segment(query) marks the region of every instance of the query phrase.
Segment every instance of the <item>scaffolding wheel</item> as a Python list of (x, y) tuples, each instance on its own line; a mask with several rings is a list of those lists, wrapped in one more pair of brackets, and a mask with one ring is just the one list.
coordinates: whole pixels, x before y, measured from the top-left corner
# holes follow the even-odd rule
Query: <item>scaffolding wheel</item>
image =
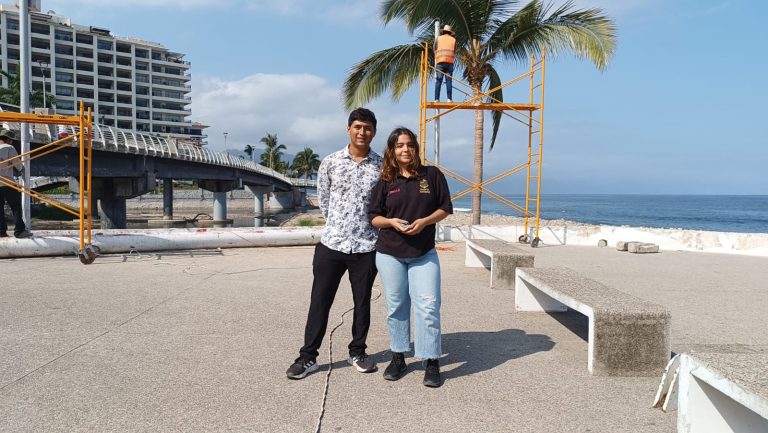
[(527, 234), (522, 234), (524, 235), (520, 235), (518, 239), (518, 242), (522, 244), (526, 244), (529, 242), (529, 238)]
[(78, 251), (78, 257), (81, 262), (86, 265), (90, 264), (94, 262), (97, 255), (96, 251), (89, 245), (83, 249)]
[(539, 243), (540, 243), (540, 239), (539, 237), (535, 237), (531, 242), (531, 247), (534, 248), (538, 247)]

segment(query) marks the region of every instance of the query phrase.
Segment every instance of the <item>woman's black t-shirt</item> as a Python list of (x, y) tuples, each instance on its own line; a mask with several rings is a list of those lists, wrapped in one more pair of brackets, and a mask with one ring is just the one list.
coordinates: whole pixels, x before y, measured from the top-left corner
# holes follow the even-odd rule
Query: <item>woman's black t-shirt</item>
[[(368, 214), (370, 221), (377, 216), (389, 218), (399, 218), (410, 222), (430, 215), (439, 208), (451, 214), (453, 210), (446, 178), (435, 166), (421, 166), (416, 176), (407, 178), (403, 177), (399, 174), (392, 182), (378, 181), (373, 190)], [(390, 228), (380, 229), (376, 250), (382, 253), (402, 258), (414, 258), (422, 256), (435, 247), (435, 225), (431, 224), (423, 229), (421, 233), (414, 235), (407, 235)]]

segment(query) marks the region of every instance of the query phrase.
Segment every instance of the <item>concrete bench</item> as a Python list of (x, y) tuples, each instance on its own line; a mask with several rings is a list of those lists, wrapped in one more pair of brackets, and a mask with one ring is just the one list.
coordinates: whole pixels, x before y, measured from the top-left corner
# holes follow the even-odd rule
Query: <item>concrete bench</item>
[(588, 371), (594, 375), (617, 376), (660, 376), (670, 358), (671, 352), (671, 314), (666, 308), (619, 291), (583, 276), (568, 268), (556, 267), (552, 268), (516, 268), (515, 306), (518, 311), (564, 312), (569, 307), (587, 316), (589, 320), (588, 341)]
[(517, 267), (534, 267), (534, 259), (533, 255), (504, 241), (483, 239), (466, 240), (465, 267), (484, 267), (490, 269), (490, 287), (494, 289), (514, 289), (515, 279), (515, 271)]
[(768, 433), (768, 353), (701, 353), (689, 354), (685, 353), (680, 355), (680, 364), (677, 376), (678, 386), (677, 395), (678, 433)]

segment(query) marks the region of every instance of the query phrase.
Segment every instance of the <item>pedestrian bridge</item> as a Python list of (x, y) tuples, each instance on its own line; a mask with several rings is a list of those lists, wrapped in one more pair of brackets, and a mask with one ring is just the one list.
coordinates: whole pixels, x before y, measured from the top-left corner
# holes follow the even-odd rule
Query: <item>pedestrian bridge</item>
[[(117, 128), (106, 125), (92, 124), (93, 159), (92, 163), (93, 197), (99, 204), (99, 213), (103, 224), (116, 228), (123, 228), (125, 223), (125, 200), (153, 191), (158, 179), (163, 179), (166, 204), (163, 217), (172, 218), (172, 180), (195, 180), (200, 187), (214, 193), (214, 219), (226, 219), (226, 192), (236, 189), (247, 188), (256, 196), (255, 215), (263, 214), (263, 195), (272, 192), (297, 192), (301, 202), (305, 199), (305, 187), (316, 187), (315, 181), (289, 177), (249, 160), (223, 152), (212, 151), (185, 138), (169, 137)], [(71, 146), (33, 158), (30, 165), (30, 175), (50, 179), (51, 183), (61, 183), (62, 178), (70, 179), (70, 188), (80, 172), (78, 142), (73, 138)], [(32, 149), (78, 133), (78, 126), (47, 124), (28, 124), (30, 131), (30, 145)], [(21, 124), (12, 120), (12, 115), (5, 118), (0, 117), (4, 128), (16, 131), (19, 137)], [(0, 104), (0, 114), (18, 113), (18, 107)], [(37, 179), (37, 188), (43, 188), (46, 180)]]
[[(134, 155), (149, 156), (189, 162), (193, 164), (203, 164), (244, 171), (271, 178), (274, 185), (281, 190), (286, 190), (292, 187), (316, 187), (316, 181), (289, 177), (249, 160), (223, 152), (212, 151), (189, 140), (122, 129), (93, 123), (92, 145), (94, 150)], [(32, 143), (40, 143), (53, 141), (67, 135), (73, 135), (79, 131), (77, 127), (62, 125), (39, 125), (29, 125)], [(0, 104), (0, 112), (19, 112), (19, 107), (7, 104)], [(3, 128), (19, 131), (20, 125), (14, 122), (3, 122)]]

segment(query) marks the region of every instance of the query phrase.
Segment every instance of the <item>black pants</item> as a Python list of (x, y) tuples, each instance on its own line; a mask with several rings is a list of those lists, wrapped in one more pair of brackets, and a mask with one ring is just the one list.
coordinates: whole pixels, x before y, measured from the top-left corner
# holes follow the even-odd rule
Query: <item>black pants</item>
[(11, 209), (15, 220), (14, 234), (18, 235), (26, 230), (21, 207), (21, 193), (9, 187), (0, 186), (0, 233), (7, 233), (8, 226), (6, 220), (4, 207), (6, 202), (7, 202)]
[(375, 265), (375, 252), (347, 254), (333, 250), (318, 242), (315, 251), (313, 261), (313, 269), (314, 279), (312, 289), (310, 306), (305, 329), (304, 345), (300, 350), (300, 357), (304, 359), (316, 359), (319, 354), (318, 350), (326, 333), (330, 310), (343, 275), (348, 270), (354, 304), (354, 310), (352, 326), (352, 340), (348, 345), (350, 357), (362, 354), (366, 348), (366, 341), (370, 323), (370, 301), (373, 283), (377, 273)]

